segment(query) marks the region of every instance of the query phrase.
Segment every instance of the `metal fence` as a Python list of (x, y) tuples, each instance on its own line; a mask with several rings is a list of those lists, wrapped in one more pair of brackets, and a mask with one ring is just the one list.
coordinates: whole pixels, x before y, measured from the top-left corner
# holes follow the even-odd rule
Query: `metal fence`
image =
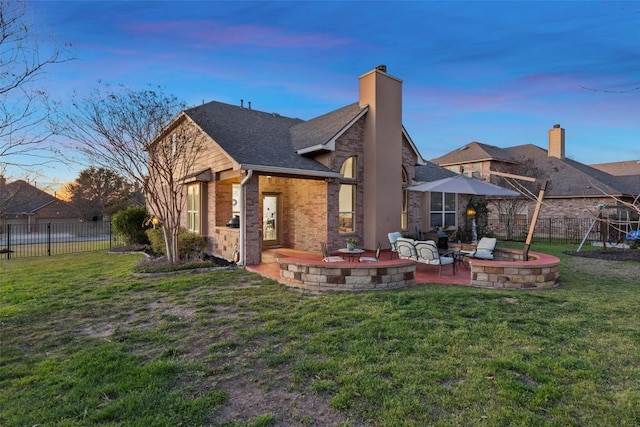
[(36, 256), (50, 256), (56, 254), (75, 253), (107, 249), (124, 245), (124, 241), (113, 234), (110, 222), (96, 222), (56, 223), (45, 223), (32, 225), (20, 224), (5, 224), (0, 231), (0, 258), (12, 258)]
[[(638, 221), (595, 221), (589, 218), (539, 218), (534, 231), (533, 240), (539, 242), (552, 242), (574, 244), (580, 243), (583, 239), (590, 242), (597, 241), (618, 242), (624, 242), (626, 234), (630, 231), (638, 228)], [(491, 235), (504, 240), (525, 241), (529, 231), (530, 220), (516, 220), (509, 223), (502, 218), (488, 221), (488, 227)]]

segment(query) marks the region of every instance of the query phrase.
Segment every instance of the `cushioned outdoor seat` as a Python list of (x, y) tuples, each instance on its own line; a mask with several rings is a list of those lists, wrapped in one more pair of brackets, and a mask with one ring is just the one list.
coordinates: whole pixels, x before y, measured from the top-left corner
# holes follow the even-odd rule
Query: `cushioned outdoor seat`
[(395, 253), (397, 257), (397, 249), (396, 242), (398, 238), (402, 237), (402, 234), (399, 232), (390, 232), (392, 233), (388, 233), (388, 238), (391, 248), (391, 259), (393, 259), (393, 257), (394, 253)]
[(439, 265), (439, 277), (441, 274), (443, 265), (452, 265), (452, 273), (455, 274), (455, 261), (453, 257), (445, 256), (440, 256), (435, 241), (430, 240), (426, 241), (417, 241), (415, 244), (415, 249), (417, 256), (417, 262), (418, 262), (430, 265)]
[(322, 262), (342, 262), (346, 261), (341, 257), (339, 256), (331, 256), (329, 253), (325, 242), (321, 242), (321, 247), (323, 258)]
[(378, 261), (380, 257), (381, 247), (379, 241), (375, 252), (375, 256), (363, 256), (359, 258), (360, 263), (361, 262), (376, 262)]
[(485, 259), (493, 259), (493, 252), (495, 248), (497, 242), (497, 238), (482, 237), (478, 243), (475, 250), (461, 250), (460, 253), (472, 258)]

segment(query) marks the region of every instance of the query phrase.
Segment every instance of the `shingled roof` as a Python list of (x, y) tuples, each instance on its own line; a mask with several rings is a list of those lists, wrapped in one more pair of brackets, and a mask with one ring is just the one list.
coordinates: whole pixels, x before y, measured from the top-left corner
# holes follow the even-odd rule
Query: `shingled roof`
[(292, 144), (291, 128), (304, 122), (300, 119), (286, 117), (275, 113), (269, 113), (213, 101), (185, 111), (186, 115), (190, 118), (220, 146), (229, 156), (245, 168), (268, 170), (285, 170), (289, 173), (308, 174), (326, 176), (335, 176), (336, 172), (313, 160), (297, 154)]
[(367, 106), (360, 107), (358, 103), (354, 103), (347, 106), (310, 120), (293, 126), (290, 130), (292, 139), (292, 145), (295, 150), (301, 153), (308, 152), (312, 150), (333, 149), (332, 143), (356, 120), (364, 115), (368, 110)]
[(510, 163), (514, 163), (514, 160), (511, 156), (505, 149), (494, 146), (481, 143), (475, 141), (437, 158), (431, 159), (432, 162), (442, 166), (445, 166), (464, 163), (486, 161), (500, 161)]
[[(368, 112), (368, 106), (354, 103), (307, 121), (303, 120), (213, 101), (183, 112), (225, 151), (229, 157), (246, 169), (253, 169), (265, 171), (279, 171), (292, 174), (323, 176), (340, 176), (339, 172), (330, 169), (305, 154), (334, 150), (336, 139)], [(420, 165), (424, 161), (403, 127), (403, 133), (418, 156)]]
[(640, 190), (640, 176), (622, 177), (615, 176), (568, 158), (558, 158), (548, 155), (547, 151), (533, 144), (520, 145), (503, 149), (513, 159), (532, 159), (537, 169), (539, 169), (551, 183), (545, 197), (597, 197), (605, 194), (615, 196), (627, 196), (637, 194)]
[(71, 210), (76, 210), (61, 200), (35, 187), (23, 180), (17, 180), (10, 183), (0, 186), (0, 212), (5, 215), (32, 215), (36, 213), (41, 209), (53, 203), (59, 203), (63, 204)]
[(628, 161), (605, 163), (595, 164), (589, 165), (594, 168), (605, 172), (615, 176), (621, 176), (640, 175), (640, 160), (632, 160)]
[(455, 172), (449, 170), (439, 166), (437, 164), (427, 161), (426, 160), (424, 165), (416, 166), (415, 171), (415, 175), (414, 179), (418, 182), (429, 182), (457, 175)]

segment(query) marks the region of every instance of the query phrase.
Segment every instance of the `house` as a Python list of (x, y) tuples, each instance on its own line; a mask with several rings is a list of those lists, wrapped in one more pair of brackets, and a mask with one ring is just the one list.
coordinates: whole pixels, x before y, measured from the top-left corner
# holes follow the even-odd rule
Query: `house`
[[(472, 142), (431, 161), (454, 172), (466, 174), (480, 179), (493, 181), (503, 173), (509, 173), (528, 176), (547, 181), (548, 185), (545, 195), (545, 202), (540, 216), (562, 218), (592, 218), (596, 216), (601, 206), (617, 205), (613, 197), (626, 201), (632, 201), (640, 192), (640, 165), (636, 162), (625, 162), (589, 166), (566, 157), (565, 152), (565, 130), (557, 123), (548, 132), (548, 146), (546, 150), (532, 144), (501, 148), (477, 142)], [(530, 202), (520, 214), (526, 218), (532, 218), (535, 202)]]
[(319, 253), (321, 242), (326, 242), (331, 251), (345, 246), (346, 238), (355, 238), (364, 249), (374, 249), (378, 243), (388, 246), (387, 233), (400, 230), (409, 233), (429, 230), (432, 219), (443, 218), (448, 214), (440, 202), (433, 211), (428, 209), (430, 195), (406, 191), (406, 187), (424, 180), (437, 179), (454, 174), (423, 159), (402, 123), (402, 81), (387, 72), (386, 66), (379, 66), (359, 77), (359, 98), (357, 102), (307, 121), (256, 110), (242, 102), (236, 106), (214, 101), (182, 112), (150, 144), (164, 140), (185, 127), (205, 134), (205, 145), (190, 174), (183, 179), (188, 202), (181, 222), (190, 230), (208, 237), (210, 253), (229, 259), (239, 250), (241, 265), (259, 265), (263, 248), (284, 247)]
[(5, 178), (0, 176), (0, 232), (4, 232), (4, 228), (7, 224), (28, 226), (31, 232), (37, 224), (48, 223), (57, 223), (76, 222), (80, 220), (80, 216), (76, 209), (67, 203), (39, 189), (23, 180), (19, 180), (7, 183)]

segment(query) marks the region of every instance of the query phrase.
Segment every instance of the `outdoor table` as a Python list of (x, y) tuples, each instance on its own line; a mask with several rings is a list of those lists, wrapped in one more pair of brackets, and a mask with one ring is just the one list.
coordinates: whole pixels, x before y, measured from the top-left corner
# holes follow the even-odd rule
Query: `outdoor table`
[(338, 252), (348, 257), (350, 262), (353, 262), (353, 258), (356, 257), (358, 261), (360, 256), (360, 255), (365, 252), (363, 249), (354, 248), (354, 249), (345, 248), (341, 248), (337, 250), (339, 251)]

